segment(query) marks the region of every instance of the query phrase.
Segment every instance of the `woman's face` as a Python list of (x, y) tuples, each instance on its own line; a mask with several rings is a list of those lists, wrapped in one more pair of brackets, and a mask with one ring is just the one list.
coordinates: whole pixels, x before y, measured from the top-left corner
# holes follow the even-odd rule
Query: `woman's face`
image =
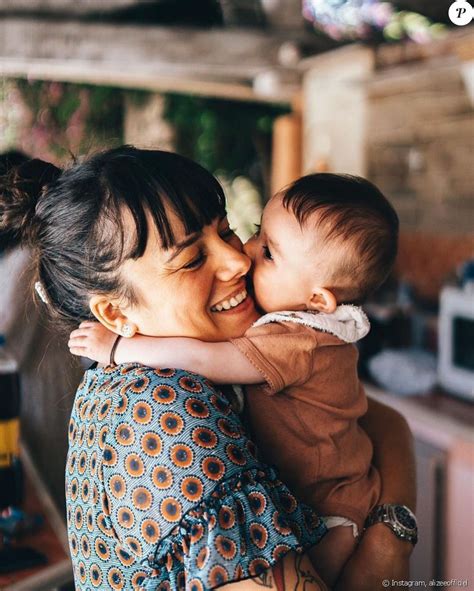
[(149, 223), (150, 230), (146, 249), (143, 256), (136, 260), (126, 260), (122, 267), (122, 275), (135, 292), (138, 303), (121, 308), (122, 312), (137, 328), (139, 333), (151, 336), (186, 336), (208, 341), (217, 341), (239, 336), (258, 318), (251, 296), (245, 297), (246, 275), (250, 266), (250, 260), (242, 251), (242, 243), (229, 227), (227, 218), (218, 219), (195, 234), (186, 234), (177, 216), (169, 215), (176, 238), (176, 245), (168, 250), (162, 248), (160, 238), (153, 224)]

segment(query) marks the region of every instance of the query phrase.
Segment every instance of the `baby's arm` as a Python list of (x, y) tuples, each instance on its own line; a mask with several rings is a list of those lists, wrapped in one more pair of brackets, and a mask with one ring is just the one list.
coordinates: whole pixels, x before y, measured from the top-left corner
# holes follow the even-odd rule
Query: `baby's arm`
[[(114, 358), (116, 363), (136, 362), (153, 368), (174, 367), (184, 369), (204, 376), (213, 382), (223, 384), (254, 384), (263, 382), (264, 378), (239, 350), (229, 342), (206, 342), (184, 337), (152, 337), (137, 335), (131, 338), (121, 338), (115, 351)], [(97, 322), (84, 322), (70, 335), (69, 346), (71, 353), (105, 363), (109, 363), (111, 350), (117, 336)]]

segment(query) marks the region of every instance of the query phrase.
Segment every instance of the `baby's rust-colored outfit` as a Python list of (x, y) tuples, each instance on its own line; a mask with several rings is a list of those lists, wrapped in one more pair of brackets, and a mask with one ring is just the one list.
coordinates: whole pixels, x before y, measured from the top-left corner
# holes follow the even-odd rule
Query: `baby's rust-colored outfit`
[(351, 306), (339, 306), (333, 315), (304, 312), (289, 312), (270, 314), (263, 317), (240, 338), (231, 341), (242, 352), (264, 377), (265, 384), (246, 387), (246, 405), (250, 420), (253, 438), (265, 460), (277, 465), (282, 479), (297, 496), (318, 511), (319, 515), (344, 517), (354, 522), (361, 533), (367, 514), (377, 503), (380, 493), (380, 478), (376, 469), (371, 465), (373, 452), (371, 441), (357, 422), (367, 412), (367, 400), (357, 373), (358, 351), (352, 343), (361, 338), (368, 332), (369, 325), (364, 313), (358, 308)]

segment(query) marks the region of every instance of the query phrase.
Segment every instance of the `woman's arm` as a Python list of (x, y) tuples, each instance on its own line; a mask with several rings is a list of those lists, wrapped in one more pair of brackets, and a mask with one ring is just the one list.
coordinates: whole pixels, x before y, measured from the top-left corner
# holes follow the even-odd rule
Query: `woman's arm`
[[(414, 511), (416, 507), (416, 473), (412, 434), (405, 419), (396, 411), (376, 401), (369, 399), (369, 407), (367, 413), (360, 422), (374, 444), (374, 463), (381, 474), (382, 486), (380, 504), (387, 503), (404, 504)], [(347, 564), (336, 587), (337, 591), (374, 591), (384, 588), (382, 584), (383, 579), (409, 580), (409, 559), (414, 547), (410, 542), (401, 540), (384, 524), (376, 524), (367, 529), (363, 535), (356, 551)]]
[(407, 422), (397, 411), (373, 399), (368, 398), (369, 405), (367, 413), (359, 422), (372, 441), (374, 448), (374, 463), (380, 473), (382, 482), (382, 490), (379, 504), (388, 503), (406, 504), (412, 511), (416, 511), (416, 469), (412, 435)]
[[(191, 338), (181, 337), (152, 337), (136, 335), (131, 338), (121, 338), (115, 350), (114, 358), (116, 363), (136, 362), (152, 368), (170, 367), (183, 369), (204, 376), (213, 382), (221, 384), (252, 384), (264, 382), (264, 378), (239, 350), (229, 342), (206, 342)], [(102, 363), (109, 363), (111, 350), (118, 335), (106, 329), (102, 324), (95, 322), (83, 322), (79, 328), (71, 333), (69, 343), (71, 353), (89, 358)]]
[(301, 555), (294, 552), (290, 552), (279, 562), (272, 568), (266, 570), (260, 575), (255, 578), (228, 584), (222, 587), (222, 591), (256, 591), (264, 589), (268, 589), (276, 591), (328, 591), (328, 588), (315, 571), (307, 555)]

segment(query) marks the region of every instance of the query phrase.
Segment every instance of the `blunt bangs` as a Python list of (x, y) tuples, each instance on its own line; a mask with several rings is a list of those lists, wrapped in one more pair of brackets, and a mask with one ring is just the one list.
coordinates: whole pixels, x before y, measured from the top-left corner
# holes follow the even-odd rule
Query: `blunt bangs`
[[(181, 222), (186, 234), (197, 232), (217, 218), (225, 217), (225, 196), (222, 188), (213, 175), (196, 163), (178, 154), (155, 150), (141, 150), (127, 146), (106, 153), (107, 161), (103, 162), (100, 155), (95, 159), (100, 171), (100, 181), (107, 198), (106, 208), (110, 221), (121, 229), (122, 241), (120, 258), (140, 258), (146, 249), (149, 229), (146, 213), (150, 213), (164, 249), (169, 249), (177, 243), (166, 211), (172, 210)], [(129, 211), (135, 223), (135, 238), (125, 235), (123, 216), (124, 209)]]

